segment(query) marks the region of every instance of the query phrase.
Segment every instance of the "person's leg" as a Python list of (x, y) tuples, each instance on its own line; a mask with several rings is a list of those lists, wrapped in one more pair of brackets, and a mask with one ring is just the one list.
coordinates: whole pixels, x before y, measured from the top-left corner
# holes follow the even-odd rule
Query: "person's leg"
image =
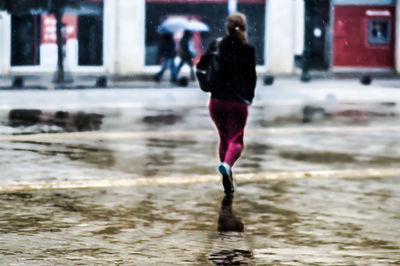
[(236, 161), (237, 161), (241, 154), (244, 146), (243, 142), (244, 134), (244, 130), (248, 114), (248, 106), (245, 104), (235, 103), (230, 104), (230, 111), (227, 117), (227, 133), (228, 145), (225, 156), (223, 161), (232, 167)]
[(222, 183), (225, 193), (229, 194), (234, 192), (234, 186), (231, 167), (240, 156), (243, 146), (243, 131), (247, 116), (247, 105), (226, 101), (211, 99), (210, 102), (210, 113), (213, 120), (216, 125), (220, 138), (219, 153), (221, 164), (217, 167), (222, 176)]
[(182, 57), (181, 60), (177, 68), (176, 69), (176, 73), (175, 76), (177, 80), (178, 78), (178, 77), (180, 70), (184, 64), (184, 61)]
[(170, 70), (170, 81), (172, 82), (176, 82), (176, 69), (175, 65), (174, 60), (175, 59), (171, 58), (166, 60), (168, 60), (168, 62)]
[(195, 76), (193, 66), (193, 60), (194, 59), (190, 58), (189, 57), (188, 64), (190, 68), (190, 72), (191, 80), (193, 81), (195, 80)]
[(220, 162), (224, 162), (225, 157), (228, 147), (228, 143), (227, 139), (226, 134), (222, 133), (219, 133), (220, 137), (219, 150), (218, 148)]
[(239, 133), (238, 134), (238, 135), (231, 139), (230, 139), (224, 160), (224, 162), (225, 162), (232, 167), (241, 155), (243, 148), (243, 131)]
[(162, 59), (161, 64), (161, 69), (154, 77), (154, 78), (156, 81), (160, 81), (163, 75), (163, 74), (168, 67), (168, 64), (166, 59)]
[(220, 140), (218, 149), (219, 153), (220, 162), (224, 162), (225, 155), (228, 148), (228, 130), (226, 120), (226, 111), (221, 101), (214, 99), (210, 99), (209, 107), (210, 115), (218, 131), (219, 136)]

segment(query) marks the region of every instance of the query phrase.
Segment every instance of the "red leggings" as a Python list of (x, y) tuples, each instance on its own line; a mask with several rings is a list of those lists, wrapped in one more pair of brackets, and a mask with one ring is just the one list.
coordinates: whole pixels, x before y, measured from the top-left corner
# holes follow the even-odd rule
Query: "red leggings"
[(220, 137), (219, 152), (220, 161), (228, 163), (232, 167), (240, 156), (243, 149), (243, 144), (244, 130), (248, 114), (248, 105), (240, 103), (215, 99), (211, 98), (210, 100), (209, 107), (210, 115), (216, 126)]

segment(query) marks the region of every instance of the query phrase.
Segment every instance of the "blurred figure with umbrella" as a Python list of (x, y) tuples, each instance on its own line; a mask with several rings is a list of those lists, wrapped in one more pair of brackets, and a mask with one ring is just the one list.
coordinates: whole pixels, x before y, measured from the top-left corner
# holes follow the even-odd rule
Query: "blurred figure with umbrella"
[(174, 60), (176, 56), (176, 47), (173, 35), (174, 32), (182, 30), (188, 22), (187, 19), (180, 17), (169, 17), (160, 24), (157, 31), (161, 34), (160, 41), (158, 48), (158, 56), (161, 60), (161, 70), (154, 76), (154, 80), (158, 82), (162, 79), (163, 73), (169, 68), (171, 73), (170, 80), (172, 82), (176, 82), (176, 69)]
[(180, 42), (179, 55), (181, 59), (181, 60), (177, 68), (176, 75), (177, 77), (178, 75), (180, 70), (185, 63), (190, 67), (190, 75), (192, 82), (193, 80), (194, 82), (195, 78), (193, 67), (193, 59), (196, 55), (195, 50), (193, 47), (193, 43), (191, 42), (192, 38), (192, 32), (188, 30), (185, 30), (182, 38)]
[[(187, 18), (178, 16), (172, 16), (163, 21), (159, 26), (157, 31), (161, 34), (161, 42), (159, 48), (159, 57), (161, 57), (162, 62), (162, 67), (159, 73), (156, 74), (154, 78), (156, 81), (160, 81), (165, 70), (169, 68), (171, 69), (171, 82), (177, 81), (177, 77), (180, 70), (184, 64), (188, 64), (190, 68), (191, 79), (194, 80), (195, 78), (193, 67), (193, 59), (196, 55), (196, 51), (192, 42), (193, 32), (202, 32), (209, 31), (209, 27), (203, 22), (195, 20), (188, 20)], [(173, 33), (183, 31), (184, 33), (179, 46), (179, 53), (181, 60), (177, 69), (175, 68), (174, 59), (176, 55), (175, 44), (173, 37)]]
[(158, 82), (162, 79), (163, 74), (169, 67), (170, 71), (170, 81), (172, 82), (176, 82), (176, 70), (175, 66), (174, 59), (176, 56), (176, 52), (175, 41), (174, 41), (172, 33), (167, 32), (163, 32), (161, 35), (161, 40), (158, 49), (158, 56), (161, 60), (161, 70), (154, 76), (154, 80)]
[(181, 59), (180, 63), (177, 68), (177, 77), (180, 70), (185, 63), (189, 65), (190, 71), (191, 80), (194, 81), (195, 77), (193, 69), (193, 60), (196, 55), (196, 50), (193, 44), (192, 38), (193, 36), (193, 32), (204, 32), (209, 31), (209, 27), (204, 23), (200, 21), (194, 20), (189, 20), (184, 26), (184, 33), (182, 38), (180, 42), (180, 55)]

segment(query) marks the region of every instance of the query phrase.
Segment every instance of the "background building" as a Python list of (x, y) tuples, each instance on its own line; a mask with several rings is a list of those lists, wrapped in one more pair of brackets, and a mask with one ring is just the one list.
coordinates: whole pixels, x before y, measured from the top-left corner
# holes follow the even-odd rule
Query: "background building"
[[(398, 32), (399, 28), (399, 0), (237, 0), (237, 10), (247, 15), (249, 27), (249, 40), (256, 47), (258, 71), (262, 73), (285, 74), (299, 73), (300, 68), (295, 65), (300, 62), (305, 51), (309, 52), (309, 69), (329, 72), (346, 71), (400, 71)], [(210, 26), (210, 31), (194, 35), (198, 56), (205, 49), (210, 41), (225, 33), (224, 21), (228, 13), (228, 0), (87, 0), (79, 10), (68, 9), (63, 17), (65, 41), (65, 66), (68, 71), (80, 74), (133, 75), (151, 74), (158, 70), (157, 46), (159, 35), (156, 27), (165, 19), (171, 16), (187, 17), (201, 21)], [(4, 75), (52, 73), (56, 68), (55, 18), (47, 14), (28, 14), (13, 16), (1, 11), (0, 16), (0, 72)]]
[(355, 68), (359, 67), (364, 68), (391, 69), (395, 69), (395, 42), (396, 22), (395, 18), (396, 14), (395, 5), (394, 1), (356, 1), (342, 0), (336, 1), (333, 17), (333, 23), (332, 27), (334, 35), (333, 40), (333, 53), (332, 64), (334, 68)]
[[(3, 12), (0, 20), (1, 44), (1, 69), (3, 74), (24, 73), (35, 73), (50, 72), (54, 71), (57, 65), (56, 24), (56, 20), (54, 16), (45, 13), (13, 15), (11, 16)], [(104, 44), (103, 27), (104, 9), (102, 0), (87, 0), (79, 10), (73, 9), (66, 9), (63, 18), (63, 27), (62, 27), (65, 62), (67, 70), (76, 71), (80, 72), (89, 67), (99, 67), (100, 72), (103, 65)]]
[[(280, 1), (274, 0), (268, 0), (267, 26), (267, 65), (269, 70), (274, 73), (291, 73), (296, 72), (296, 60), (292, 60), (291, 56), (308, 54), (308, 67), (312, 70), (326, 71), (331, 72), (388, 71), (392, 72), (399, 69), (397, 46), (398, 42), (398, 1), (392, 0), (312, 0), (296, 1), (284, 0)], [(304, 58), (298, 57), (299, 68)]]

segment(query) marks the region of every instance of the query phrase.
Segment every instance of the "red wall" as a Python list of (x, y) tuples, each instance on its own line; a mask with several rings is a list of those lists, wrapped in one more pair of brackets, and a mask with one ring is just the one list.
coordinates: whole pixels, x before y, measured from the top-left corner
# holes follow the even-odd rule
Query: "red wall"
[[(395, 6), (347, 6), (335, 6), (334, 15), (334, 30), (333, 59), (333, 67), (355, 67), (378, 68), (394, 68), (394, 63), (395, 15)], [(368, 36), (368, 23), (372, 20), (391, 20), (391, 42), (387, 45), (373, 45), (369, 43)], [(370, 12), (372, 11), (379, 11), (377, 12)]]

